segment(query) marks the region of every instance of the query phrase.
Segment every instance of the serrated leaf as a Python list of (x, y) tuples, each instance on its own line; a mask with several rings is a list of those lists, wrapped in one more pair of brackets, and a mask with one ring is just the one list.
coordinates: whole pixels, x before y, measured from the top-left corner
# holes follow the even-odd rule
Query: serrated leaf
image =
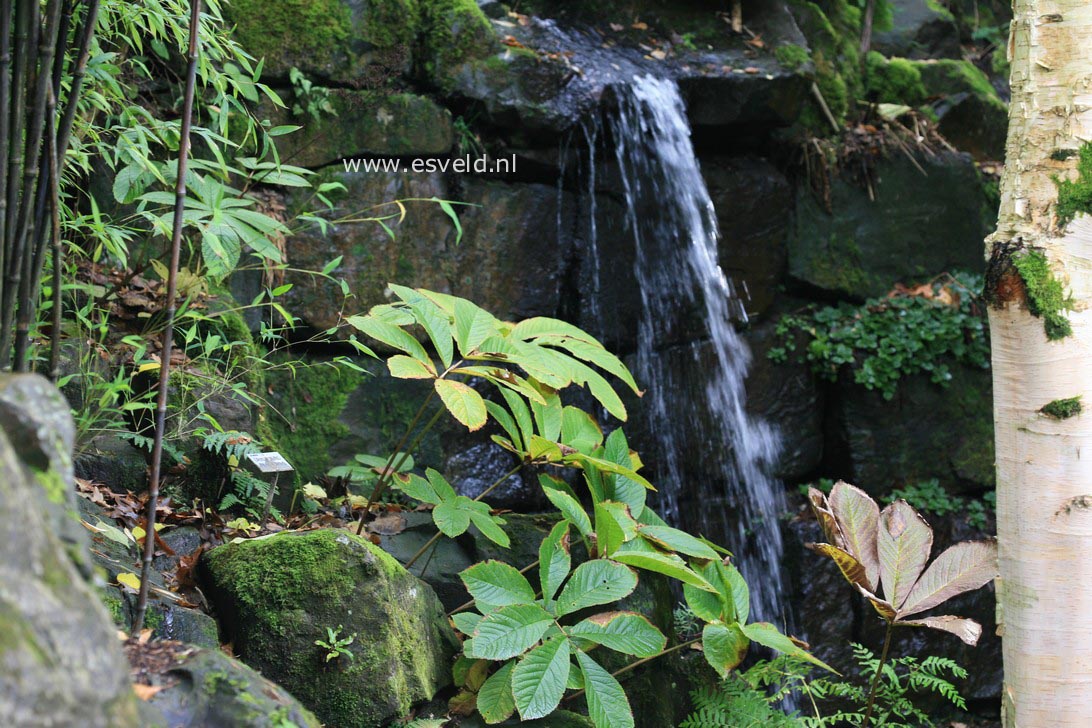
[(511, 542), (510, 538), (501, 526), (497, 519), (488, 513), (483, 513), (477, 510), (473, 510), (468, 512), (472, 523), (480, 531), (482, 535), (503, 548), (508, 548)]
[(948, 632), (957, 636), (965, 643), (971, 646), (975, 646), (980, 638), (982, 631), (981, 625), (972, 619), (948, 615), (940, 615), (905, 621), (900, 620), (898, 624), (908, 626), (921, 626)]
[(464, 642), (464, 653), (471, 657), (493, 660), (506, 660), (521, 654), (537, 643), (554, 623), (553, 617), (538, 605), (530, 604), (521, 604), (503, 607), (486, 615), (479, 623), (474, 633), (473, 638)]
[(639, 535), (649, 540), (660, 547), (696, 558), (714, 560), (718, 559), (716, 552), (701, 540), (681, 530), (664, 526), (638, 526)]
[(805, 660), (831, 672), (837, 674), (835, 670), (799, 646), (792, 639), (781, 633), (773, 624), (762, 622), (757, 622), (742, 626), (742, 631), (750, 640), (793, 657)]
[(642, 658), (654, 656), (666, 647), (666, 638), (645, 616), (632, 612), (617, 611), (602, 613), (589, 617), (570, 628), (569, 632), (570, 636), (588, 640), (616, 651)]
[(563, 409), (560, 398), (555, 392), (544, 396), (545, 404), (530, 402), (531, 411), (539, 434), (545, 439), (551, 442), (556, 442), (561, 434), (563, 423)]
[(996, 541), (975, 541), (956, 544), (945, 551), (932, 562), (914, 585), (899, 612), (899, 619), (931, 609), (961, 593), (979, 588), (995, 578), (998, 574)]
[(452, 615), (452, 619), (457, 630), (466, 635), (472, 635), (478, 624), (483, 617), (483, 615), (471, 612), (460, 612)]
[(623, 689), (615, 678), (584, 652), (577, 651), (576, 655), (577, 661), (583, 674), (589, 714), (597, 728), (634, 728), (633, 714)]
[(610, 556), (618, 550), (622, 544), (632, 540), (636, 537), (636, 521), (631, 517), (625, 504), (604, 501), (595, 504), (595, 525), (598, 549), (598, 556), (603, 557)]
[(454, 333), (460, 351), (464, 357), (469, 355), (488, 337), (496, 333), (496, 319), (487, 312), (470, 302), (459, 298), (454, 305)]
[(483, 398), (474, 389), (463, 383), (444, 379), (437, 379), (434, 384), (435, 388), (447, 410), (451, 413), (453, 417), (473, 432), (484, 426), (487, 420), (487, 412)]
[(577, 567), (559, 595), (555, 606), (556, 612), (559, 616), (572, 613), (588, 607), (611, 603), (626, 597), (636, 588), (637, 578), (633, 571), (625, 565), (602, 559), (595, 559), (584, 563)]
[(548, 537), (542, 541), (539, 551), (539, 569), (543, 600), (548, 606), (571, 570), (571, 559), (569, 543), (569, 522), (564, 520), (554, 525)]
[(433, 519), (438, 529), (446, 536), (454, 538), (466, 532), (470, 524), (470, 516), (468, 512), (460, 507), (457, 500), (444, 500), (432, 510)]
[(416, 321), (425, 331), (437, 352), (445, 368), (451, 365), (453, 357), (453, 344), (451, 332), (451, 324), (447, 316), (430, 300), (417, 291), (400, 285), (390, 284), (389, 288), (404, 301), (408, 304)]
[(376, 312), (376, 306), (367, 316), (349, 316), (346, 320), (349, 324), (366, 335), (405, 353), (422, 362), (431, 361), (421, 344), (412, 336), (396, 325), (380, 319)]
[(577, 530), (582, 536), (586, 538), (592, 535), (593, 531), (591, 519), (578, 501), (555, 485), (550, 477), (544, 474), (540, 474), (539, 478), (543, 491), (547, 498)]
[(430, 482), (415, 474), (398, 473), (393, 476), (390, 481), (393, 487), (416, 500), (438, 506), (442, 499)]
[(524, 575), (510, 565), (499, 561), (492, 560), (476, 564), (460, 573), (460, 577), (472, 597), (483, 612), (497, 607), (533, 603), (535, 599), (535, 591)]
[(845, 579), (852, 584), (861, 586), (870, 591), (874, 588), (869, 585), (865, 567), (856, 558), (842, 549), (827, 543), (806, 544), (808, 548), (831, 559), (839, 569)]
[(875, 501), (862, 490), (843, 481), (839, 481), (834, 485), (827, 501), (845, 541), (844, 551), (861, 564), (864, 574), (862, 585), (874, 592), (879, 588), (880, 568), (878, 550), (879, 508)]
[(703, 629), (702, 640), (703, 652), (706, 660), (722, 678), (741, 663), (747, 653), (749, 645), (749, 640), (736, 622), (727, 625), (719, 624), (707, 624)]
[(878, 546), (881, 580), (884, 596), (897, 610), (902, 606), (922, 572), (931, 552), (933, 533), (931, 528), (918, 513), (903, 500), (898, 500), (883, 510), (880, 516), (880, 528), (878, 534)]
[(586, 454), (592, 454), (603, 441), (603, 435), (599, 426), (589, 414), (578, 408), (571, 406), (565, 406), (562, 411), (561, 434), (561, 442), (567, 446)]
[(504, 721), (511, 717), (515, 710), (516, 706), (511, 684), (511, 677), (515, 662), (508, 662), (486, 680), (478, 694), (477, 705), (480, 715), (487, 724), (496, 724)]
[(387, 361), (388, 370), (393, 377), (401, 379), (436, 379), (437, 373), (431, 362), (423, 362), (417, 359), (404, 355), (396, 355), (390, 357)]
[(716, 589), (705, 579), (690, 568), (678, 555), (659, 551), (641, 540), (637, 540), (626, 544), (622, 549), (613, 554), (611, 558), (619, 562), (645, 570), (665, 575), (704, 590), (712, 592)]
[(570, 667), (570, 642), (565, 636), (556, 636), (535, 648), (519, 660), (512, 672), (511, 683), (517, 709), (524, 721), (544, 717), (556, 709), (566, 688)]

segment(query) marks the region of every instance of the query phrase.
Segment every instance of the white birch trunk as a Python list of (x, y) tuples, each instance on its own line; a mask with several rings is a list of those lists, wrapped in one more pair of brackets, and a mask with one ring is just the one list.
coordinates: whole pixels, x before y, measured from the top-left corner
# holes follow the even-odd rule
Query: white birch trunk
[[(1056, 276), (1073, 296), (1074, 310), (1067, 314), (1074, 334), (1059, 341), (1047, 341), (1042, 320), (1032, 316), (1017, 295), (991, 309), (997, 461), (998, 534), (1000, 543), (999, 630), (1003, 638), (1005, 684), (1002, 711), (1006, 728), (1092, 727), (1092, 311), (1092, 217), (1082, 215), (1062, 230), (1053, 215), (1058, 193), (1054, 177), (1075, 178), (1077, 156), (1052, 155), (1057, 149), (1075, 151), (1092, 139), (1092, 3), (1087, 0), (1016, 0), (1010, 48), (1013, 93), (998, 231), (987, 242), (988, 254), (996, 244), (1017, 240), (1044, 252)], [(1086, 413), (1067, 419), (1052, 419), (1038, 412), (1051, 401), (1081, 396)]]

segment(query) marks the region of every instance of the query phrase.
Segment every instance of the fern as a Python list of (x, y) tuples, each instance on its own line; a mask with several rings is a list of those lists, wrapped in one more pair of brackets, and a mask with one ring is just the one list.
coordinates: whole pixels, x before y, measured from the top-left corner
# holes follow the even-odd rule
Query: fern
[(775, 708), (767, 695), (738, 676), (730, 676), (716, 687), (706, 687), (694, 691), (690, 694), (696, 710), (680, 724), (680, 728), (754, 728), (769, 726), (776, 728), (795, 728), (801, 724), (795, 717), (786, 715)]

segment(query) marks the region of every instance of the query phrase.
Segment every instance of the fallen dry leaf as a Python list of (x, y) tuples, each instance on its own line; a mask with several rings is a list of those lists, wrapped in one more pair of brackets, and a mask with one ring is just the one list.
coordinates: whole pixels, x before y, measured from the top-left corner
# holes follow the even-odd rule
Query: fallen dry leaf
[(138, 684), (133, 684), (133, 689), (137, 696), (143, 701), (148, 701), (164, 688), (163, 686), (157, 686)]

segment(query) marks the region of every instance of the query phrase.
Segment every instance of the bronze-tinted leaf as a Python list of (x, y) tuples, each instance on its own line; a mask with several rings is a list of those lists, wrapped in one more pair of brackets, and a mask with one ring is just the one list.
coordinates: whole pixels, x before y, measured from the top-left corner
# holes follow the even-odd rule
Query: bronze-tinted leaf
[(874, 592), (878, 590), (880, 571), (877, 541), (879, 522), (879, 508), (875, 501), (862, 490), (843, 481), (840, 481), (833, 486), (828, 502), (845, 540), (844, 550), (854, 557), (863, 567), (866, 577), (862, 584)]
[(981, 635), (982, 627), (975, 620), (949, 615), (941, 615), (939, 616), (927, 617), (910, 621), (897, 621), (898, 624), (908, 626), (922, 626), (948, 632), (955, 635), (968, 645), (975, 646)]
[(898, 609), (905, 601), (925, 566), (931, 551), (933, 536), (932, 529), (916, 511), (903, 500), (898, 500), (884, 509), (880, 516), (880, 527), (878, 533), (878, 549), (883, 596)]
[(913, 587), (899, 612), (899, 618), (923, 612), (937, 606), (958, 594), (981, 587), (996, 577), (998, 572), (996, 540), (959, 543), (946, 550), (932, 562)]
[(888, 601), (881, 598), (875, 594), (862, 587), (858, 583), (853, 586), (870, 602), (881, 617), (888, 621), (893, 621), (897, 615), (897, 611), (893, 605)]
[(817, 520), (828, 542), (840, 548), (844, 548), (845, 540), (832, 511), (830, 509), (825, 494), (813, 487), (809, 487), (808, 496)]
[(838, 567), (844, 577), (852, 584), (862, 586), (870, 591), (873, 589), (867, 582), (865, 567), (854, 556), (842, 549), (830, 544), (820, 543), (807, 544), (809, 549), (831, 558)]

